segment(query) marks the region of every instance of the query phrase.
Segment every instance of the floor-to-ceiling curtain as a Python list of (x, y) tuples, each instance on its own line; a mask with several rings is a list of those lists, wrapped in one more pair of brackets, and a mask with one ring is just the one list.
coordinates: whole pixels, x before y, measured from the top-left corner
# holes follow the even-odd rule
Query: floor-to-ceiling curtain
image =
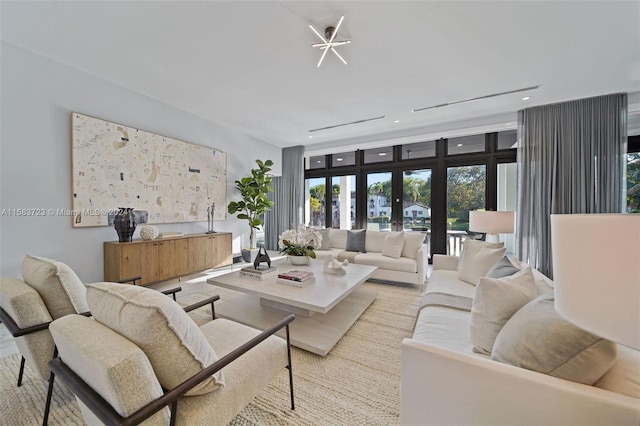
[(520, 142), (518, 157), (517, 255), (520, 259), (534, 266), (545, 274), (552, 276), (550, 214), (589, 213), (620, 213), (623, 209), (623, 188), (625, 147), (627, 136), (627, 94), (613, 94), (603, 96), (525, 109), (518, 112), (518, 138)]
[(303, 222), (304, 194), (304, 146), (295, 146), (282, 149), (282, 177), (274, 177), (272, 184), (274, 191), (268, 195), (274, 203), (272, 208), (265, 216), (265, 248), (272, 250), (277, 250), (278, 237), (284, 230), (296, 227)]

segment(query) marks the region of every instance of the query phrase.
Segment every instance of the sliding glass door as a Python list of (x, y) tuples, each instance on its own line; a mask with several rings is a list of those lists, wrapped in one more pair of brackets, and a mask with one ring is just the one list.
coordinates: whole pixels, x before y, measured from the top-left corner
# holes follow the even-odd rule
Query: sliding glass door
[(486, 191), (486, 165), (473, 165), (469, 166), (451, 167), (447, 168), (447, 237), (446, 241), (447, 247), (447, 254), (452, 255), (459, 255), (461, 252), (463, 238), (468, 235), (469, 227), (469, 212), (473, 210), (485, 209), (486, 203), (485, 197)]

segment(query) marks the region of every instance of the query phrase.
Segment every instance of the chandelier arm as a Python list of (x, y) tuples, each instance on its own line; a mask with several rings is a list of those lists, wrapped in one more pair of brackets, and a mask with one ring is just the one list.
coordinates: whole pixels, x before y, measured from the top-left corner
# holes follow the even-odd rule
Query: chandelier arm
[[(331, 51), (346, 65), (347, 65), (347, 63), (345, 59), (332, 47), (330, 47)], [(326, 53), (326, 50), (325, 51)]]
[(326, 38), (320, 34), (317, 30), (310, 25), (309, 26), (314, 33), (325, 43), (327, 43), (328, 42)]
[(328, 49), (324, 49), (323, 53), (317, 65), (317, 67), (321, 67), (320, 66), (324, 59), (326, 55), (326, 53), (330, 50)]
[(337, 25), (332, 33), (330, 38), (327, 42), (332, 43), (338, 32), (339, 28), (343, 21), (344, 17), (345, 16), (342, 16), (339, 21)]

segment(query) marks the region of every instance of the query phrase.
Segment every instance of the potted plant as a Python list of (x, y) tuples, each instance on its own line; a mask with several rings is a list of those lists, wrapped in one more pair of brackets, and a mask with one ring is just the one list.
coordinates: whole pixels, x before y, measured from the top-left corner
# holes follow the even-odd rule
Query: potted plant
[(322, 236), (317, 230), (310, 228), (306, 228), (304, 224), (300, 224), (297, 230), (291, 229), (284, 231), (279, 237), (279, 244), (280, 252), (287, 255), (291, 263), (300, 265), (305, 264), (309, 264), (309, 258), (317, 258), (314, 249), (319, 246), (322, 240)]
[(271, 208), (273, 202), (267, 199), (268, 192), (272, 190), (271, 186), (272, 178), (269, 173), (273, 164), (271, 160), (262, 161), (258, 159), (256, 162), (258, 167), (251, 170), (251, 175), (235, 181), (235, 186), (241, 195), (241, 201), (231, 201), (228, 205), (228, 214), (237, 214), (238, 219), (244, 219), (248, 221), (250, 232), (250, 244), (248, 252), (243, 251), (243, 258), (248, 262), (252, 262), (250, 251), (257, 251), (255, 244), (255, 232), (263, 223), (263, 214)]

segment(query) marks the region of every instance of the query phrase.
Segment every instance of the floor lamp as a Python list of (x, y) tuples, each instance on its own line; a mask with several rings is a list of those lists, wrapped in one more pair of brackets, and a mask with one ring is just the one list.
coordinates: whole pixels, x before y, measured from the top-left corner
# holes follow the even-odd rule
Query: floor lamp
[(499, 234), (508, 234), (514, 232), (514, 212), (510, 211), (485, 211), (478, 210), (469, 212), (469, 230), (486, 234), (485, 240), (488, 242), (499, 242)]
[(559, 314), (576, 325), (594, 334), (632, 348), (640, 349), (640, 214), (574, 214), (572, 215), (551, 215), (552, 258), (555, 289), (555, 308)]

